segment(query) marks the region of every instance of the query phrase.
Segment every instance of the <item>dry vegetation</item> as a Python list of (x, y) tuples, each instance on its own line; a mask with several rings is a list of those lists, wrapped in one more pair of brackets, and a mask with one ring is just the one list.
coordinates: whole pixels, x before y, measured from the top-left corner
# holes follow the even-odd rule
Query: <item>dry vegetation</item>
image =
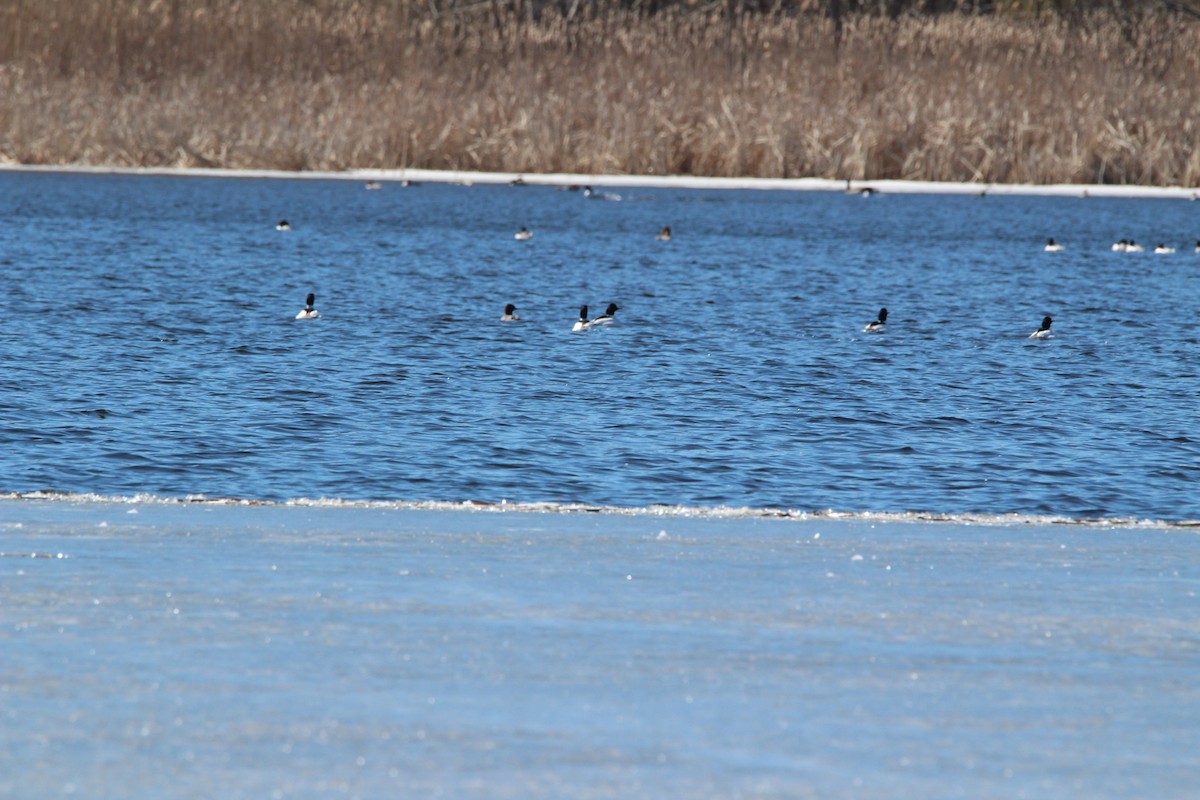
[(1200, 184), (1200, 21), (1159, 11), (1135, 21), (1102, 12), (1072, 19), (1032, 15), (844, 16), (836, 47), (830, 20), (799, 7), (792, 13), (724, 13), (725, 4), (709, 9), (579, 11), (579, 4), (540, 9), (493, 0), (434, 15), (437, 6), (375, 0), (0, 0), (0, 161), (27, 163), (323, 169), (412, 167), (509, 171), (1026, 182)]

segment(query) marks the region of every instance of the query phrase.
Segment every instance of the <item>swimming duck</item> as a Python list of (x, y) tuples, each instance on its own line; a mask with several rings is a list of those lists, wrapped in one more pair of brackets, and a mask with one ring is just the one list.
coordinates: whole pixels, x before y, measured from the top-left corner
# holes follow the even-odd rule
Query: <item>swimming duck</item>
[(1047, 252), (1058, 252), (1066, 250), (1064, 245), (1056, 243), (1054, 239), (1050, 238), (1044, 249)]
[(1132, 239), (1126, 244), (1125, 252), (1134, 252), (1139, 253), (1145, 250), (1144, 246), (1136, 244)]
[(533, 238), (533, 233), (526, 227), (522, 226), (515, 235), (514, 238), (519, 241), (525, 241)]
[(1032, 333), (1028, 338), (1036, 338), (1040, 339), (1053, 337), (1051, 330), (1052, 318), (1049, 316), (1045, 316), (1042, 321), (1041, 325), (1038, 330)]
[(516, 310), (515, 304), (509, 303), (504, 307), (504, 312), (501, 318), (501, 321), (509, 322), (514, 321), (519, 321), (520, 317), (514, 313)]
[(291, 231), (292, 229), (290, 225), (287, 220), (280, 220), (275, 227), (277, 231)]
[(1156, 254), (1172, 254), (1176, 252), (1175, 248), (1169, 247), (1162, 243), (1159, 243), (1155, 248), (1153, 252)]
[(1126, 252), (1129, 245), (1129, 243), (1126, 239), (1122, 239), (1112, 245), (1111, 250), (1114, 252)]
[(601, 325), (606, 325), (613, 322), (615, 314), (619, 309), (618, 305), (614, 303), (609, 303), (604, 314), (590, 321), (590, 326)]
[(368, 190), (380, 190), (382, 187), (380, 182), (372, 180), (366, 182), (365, 187)]
[(670, 226), (664, 226), (660, 232), (655, 238), (659, 241), (669, 241), (672, 239), (672, 235)]
[(306, 299), (306, 306), (298, 312), (295, 319), (301, 320), (314, 319), (319, 317), (319, 311), (314, 308), (315, 297), (315, 293), (308, 293)]
[(588, 305), (583, 305), (580, 309), (580, 316), (573, 326), (572, 331), (583, 331), (588, 329), (589, 323), (587, 316), (588, 312)]
[(623, 198), (619, 194), (595, 190), (589, 186), (585, 186), (582, 193), (584, 198), (596, 200), (615, 201), (619, 201)]
[(877, 320), (871, 322), (864, 327), (863, 332), (883, 332), (885, 329), (886, 321), (888, 314), (887, 307), (880, 309)]

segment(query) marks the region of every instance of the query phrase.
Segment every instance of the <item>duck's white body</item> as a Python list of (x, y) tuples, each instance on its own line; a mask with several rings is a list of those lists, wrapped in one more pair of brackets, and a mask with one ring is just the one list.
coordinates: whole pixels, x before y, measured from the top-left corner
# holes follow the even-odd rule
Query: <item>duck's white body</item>
[(593, 319), (589, 322), (589, 326), (603, 325), (607, 325), (612, 323), (619, 308), (615, 303), (610, 303), (607, 308), (604, 314)]
[(513, 236), (517, 241), (526, 241), (533, 238), (533, 232), (523, 227)]
[(1060, 252), (1066, 250), (1065, 246), (1057, 243), (1051, 237), (1044, 248), (1045, 252)]
[(572, 328), (573, 332), (588, 330), (590, 324), (587, 318), (588, 307), (585, 305), (581, 307), (579, 319), (575, 322)]
[(302, 320), (315, 319), (319, 317), (319, 311), (314, 307), (315, 299), (315, 294), (309, 293), (306, 298), (306, 306), (298, 312), (295, 319)]
[(1051, 331), (1052, 319), (1050, 316), (1045, 316), (1039, 329), (1032, 333), (1028, 338), (1035, 338), (1040, 339), (1051, 338), (1053, 335)]
[(1154, 254), (1173, 254), (1177, 251), (1175, 248), (1166, 246), (1162, 244), (1160, 244), (1154, 248)]

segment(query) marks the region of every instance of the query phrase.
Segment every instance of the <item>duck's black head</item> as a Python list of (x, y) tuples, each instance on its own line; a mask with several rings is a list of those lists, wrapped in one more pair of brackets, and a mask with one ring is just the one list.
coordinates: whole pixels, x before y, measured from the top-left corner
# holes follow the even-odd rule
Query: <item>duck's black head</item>
[(611, 316), (616, 313), (619, 309), (618, 305), (614, 303), (609, 303), (606, 309), (605, 316)]
[(1045, 316), (1042, 321), (1041, 330), (1049, 330), (1052, 324), (1052, 318), (1049, 316)]
[(511, 303), (505, 305), (504, 312), (507, 315), (511, 315), (516, 309), (515, 305)]
[(306, 304), (309, 308), (313, 306), (315, 301), (315, 293), (309, 293), (306, 297)]
[(885, 323), (888, 315), (888, 311), (886, 307), (880, 309), (878, 316), (878, 323)]
[(583, 305), (580, 309), (580, 321), (586, 321), (588, 316), (588, 305)]

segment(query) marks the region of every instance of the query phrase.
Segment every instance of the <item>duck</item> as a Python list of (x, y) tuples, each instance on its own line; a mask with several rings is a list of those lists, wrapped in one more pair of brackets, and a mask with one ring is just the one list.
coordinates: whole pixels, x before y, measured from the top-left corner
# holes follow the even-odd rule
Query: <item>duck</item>
[(615, 201), (620, 201), (622, 198), (620, 194), (596, 190), (589, 186), (584, 186), (582, 193), (584, 198), (596, 200)]
[(1060, 252), (1065, 250), (1065, 246), (1055, 242), (1054, 238), (1049, 238), (1044, 250), (1046, 252)]
[(1172, 254), (1176, 252), (1175, 248), (1166, 246), (1165, 244), (1160, 242), (1154, 249), (1154, 254)]
[(886, 321), (888, 314), (887, 308), (880, 308), (877, 320), (871, 322), (864, 327), (863, 332), (883, 332), (885, 329)]
[(288, 221), (286, 220), (281, 220), (276, 224), (275, 229), (278, 231), (291, 231), (292, 229)]
[(365, 188), (368, 190), (379, 190), (383, 187), (380, 182), (372, 180), (366, 181)]
[(575, 323), (572, 329), (573, 332), (578, 331), (583, 331), (588, 329), (590, 324), (587, 317), (588, 311), (588, 305), (583, 305), (580, 309), (579, 319)]
[(517, 233), (513, 237), (519, 241), (526, 241), (533, 238), (533, 232), (524, 226), (521, 226)]
[(504, 308), (504, 312), (501, 318), (501, 321), (509, 322), (514, 321), (519, 321), (520, 317), (514, 313), (516, 310), (515, 304), (509, 303)]
[(664, 226), (656, 237), (657, 241), (669, 241), (672, 239), (672, 235), (670, 226)]
[(592, 319), (589, 324), (590, 326), (601, 325), (607, 325), (613, 322), (615, 314), (619, 309), (618, 305), (614, 303), (609, 303), (604, 314)]
[(1045, 316), (1042, 321), (1041, 325), (1038, 330), (1032, 333), (1028, 338), (1036, 338), (1038, 339), (1051, 338), (1053, 335), (1051, 331), (1052, 319), (1050, 316)]
[(1200, 253), (1200, 239), (1198, 239), (1195, 247), (1194, 252), (1199, 253)]
[(306, 299), (305, 307), (298, 312), (295, 319), (300, 320), (314, 319), (319, 317), (319, 311), (314, 307), (315, 297), (315, 293), (308, 293)]
[(1112, 245), (1110, 249), (1114, 252), (1126, 252), (1129, 245), (1129, 243), (1126, 239), (1122, 239)]
[(1134, 240), (1130, 239), (1126, 246), (1125, 252), (1139, 253), (1145, 250), (1144, 246), (1136, 244)]

